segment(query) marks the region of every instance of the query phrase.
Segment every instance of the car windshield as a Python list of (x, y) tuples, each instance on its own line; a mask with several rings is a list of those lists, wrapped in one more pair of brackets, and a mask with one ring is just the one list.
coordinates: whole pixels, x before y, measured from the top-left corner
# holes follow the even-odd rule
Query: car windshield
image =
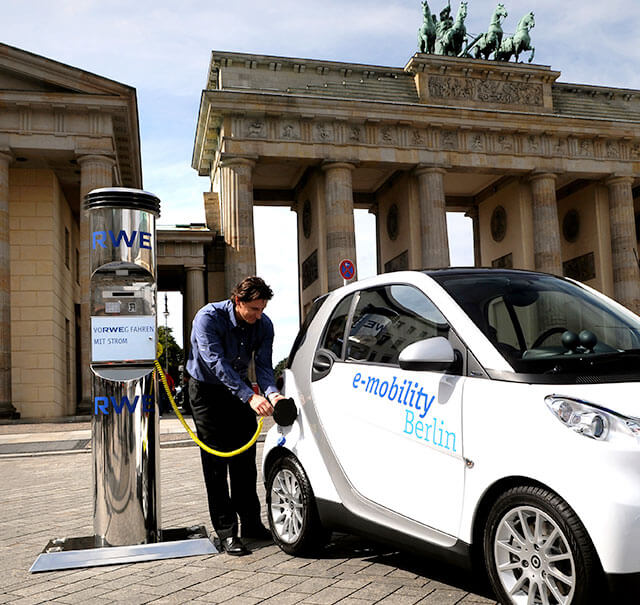
[(637, 373), (638, 356), (640, 352), (640, 321), (624, 314), (602, 299), (571, 281), (549, 275), (512, 271), (485, 271), (474, 272), (430, 273), (458, 303), (518, 373), (625, 373), (627, 366), (633, 365), (633, 373)]

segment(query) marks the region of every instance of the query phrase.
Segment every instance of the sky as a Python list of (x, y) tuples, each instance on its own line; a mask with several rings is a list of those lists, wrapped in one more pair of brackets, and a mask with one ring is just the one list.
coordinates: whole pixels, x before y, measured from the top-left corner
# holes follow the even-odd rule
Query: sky
[[(103, 0), (1, 0), (0, 41), (135, 87), (138, 99), (144, 188), (159, 196), (163, 204), (158, 226), (205, 221), (202, 194), (210, 184), (190, 167), (201, 92), (206, 83), (211, 50), (230, 51), (402, 67), (417, 50), (416, 33), (422, 21), (421, 0), (313, 0), (229, 1)], [(519, 18), (533, 9), (536, 23), (530, 34), (536, 50), (534, 63), (548, 66), (562, 73), (557, 81), (636, 89), (640, 89), (640, 45), (636, 44), (640, 25), (640, 2), (636, 0), (584, 0), (580, 3), (554, 0), (502, 0), (509, 14), (502, 26), (506, 33), (513, 33)], [(298, 328), (295, 214), (287, 209), (256, 208), (257, 272), (272, 286), (275, 294), (266, 311), (275, 324), (274, 364), (287, 355)], [(357, 272), (360, 278), (375, 274), (374, 217), (365, 211), (356, 211)], [(448, 220), (452, 265), (472, 265), (472, 241), (470, 220), (449, 213)], [(468, 0), (467, 32), (476, 34), (486, 30), (497, 2), (490, 0)], [(180, 297), (170, 294), (168, 323), (181, 343)], [(158, 299), (158, 323), (165, 325), (163, 292)], [(429, 2), (432, 12), (439, 13), (446, 1)], [(458, 0), (452, 0), (452, 12), (457, 11)]]

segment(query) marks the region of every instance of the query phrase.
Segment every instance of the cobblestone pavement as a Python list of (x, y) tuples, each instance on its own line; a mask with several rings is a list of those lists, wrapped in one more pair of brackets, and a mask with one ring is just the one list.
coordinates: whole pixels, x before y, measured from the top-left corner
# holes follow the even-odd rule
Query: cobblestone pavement
[[(254, 553), (245, 557), (232, 557), (222, 554), (134, 564), (30, 574), (28, 570), (48, 541), (56, 537), (76, 537), (92, 535), (91, 455), (85, 452), (0, 458), (0, 602), (25, 605), (47, 602), (104, 604), (109, 603), (224, 603), (228, 605), (249, 605), (260, 603), (287, 605), (296, 603), (358, 605), (378, 603), (388, 605), (495, 604), (483, 581), (466, 576), (464, 572), (427, 559), (385, 550), (359, 538), (339, 534), (317, 559), (287, 556), (272, 543), (248, 543)], [(205, 524), (211, 531), (197, 447), (163, 447), (161, 451), (162, 527), (166, 528)], [(264, 491), (259, 477), (260, 494), (264, 503)]]

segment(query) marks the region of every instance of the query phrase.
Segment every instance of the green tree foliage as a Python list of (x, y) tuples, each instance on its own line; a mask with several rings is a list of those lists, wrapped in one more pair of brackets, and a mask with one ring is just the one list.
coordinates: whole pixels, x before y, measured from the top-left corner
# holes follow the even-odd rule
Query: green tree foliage
[(166, 328), (163, 326), (158, 326), (158, 342), (162, 345), (163, 349), (162, 355), (158, 359), (164, 371), (167, 367), (166, 363), (168, 358), (168, 372), (173, 378), (178, 385), (179, 371), (179, 366), (183, 364), (184, 360), (184, 354), (182, 349), (177, 343), (172, 333), (172, 328)]
[(281, 376), (288, 362), (288, 357), (286, 357), (279, 362), (274, 369), (274, 376), (276, 380)]

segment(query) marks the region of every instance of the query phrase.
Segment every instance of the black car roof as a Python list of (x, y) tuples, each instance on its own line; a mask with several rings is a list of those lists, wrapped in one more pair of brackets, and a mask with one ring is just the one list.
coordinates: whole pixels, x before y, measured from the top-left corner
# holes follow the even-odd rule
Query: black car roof
[(440, 277), (453, 276), (474, 276), (479, 277), (484, 275), (499, 276), (520, 276), (533, 275), (541, 276), (541, 275), (554, 277), (560, 279), (564, 277), (546, 273), (533, 271), (529, 270), (505, 268), (475, 267), (448, 267), (450, 268), (430, 269), (420, 271), (436, 279)]

